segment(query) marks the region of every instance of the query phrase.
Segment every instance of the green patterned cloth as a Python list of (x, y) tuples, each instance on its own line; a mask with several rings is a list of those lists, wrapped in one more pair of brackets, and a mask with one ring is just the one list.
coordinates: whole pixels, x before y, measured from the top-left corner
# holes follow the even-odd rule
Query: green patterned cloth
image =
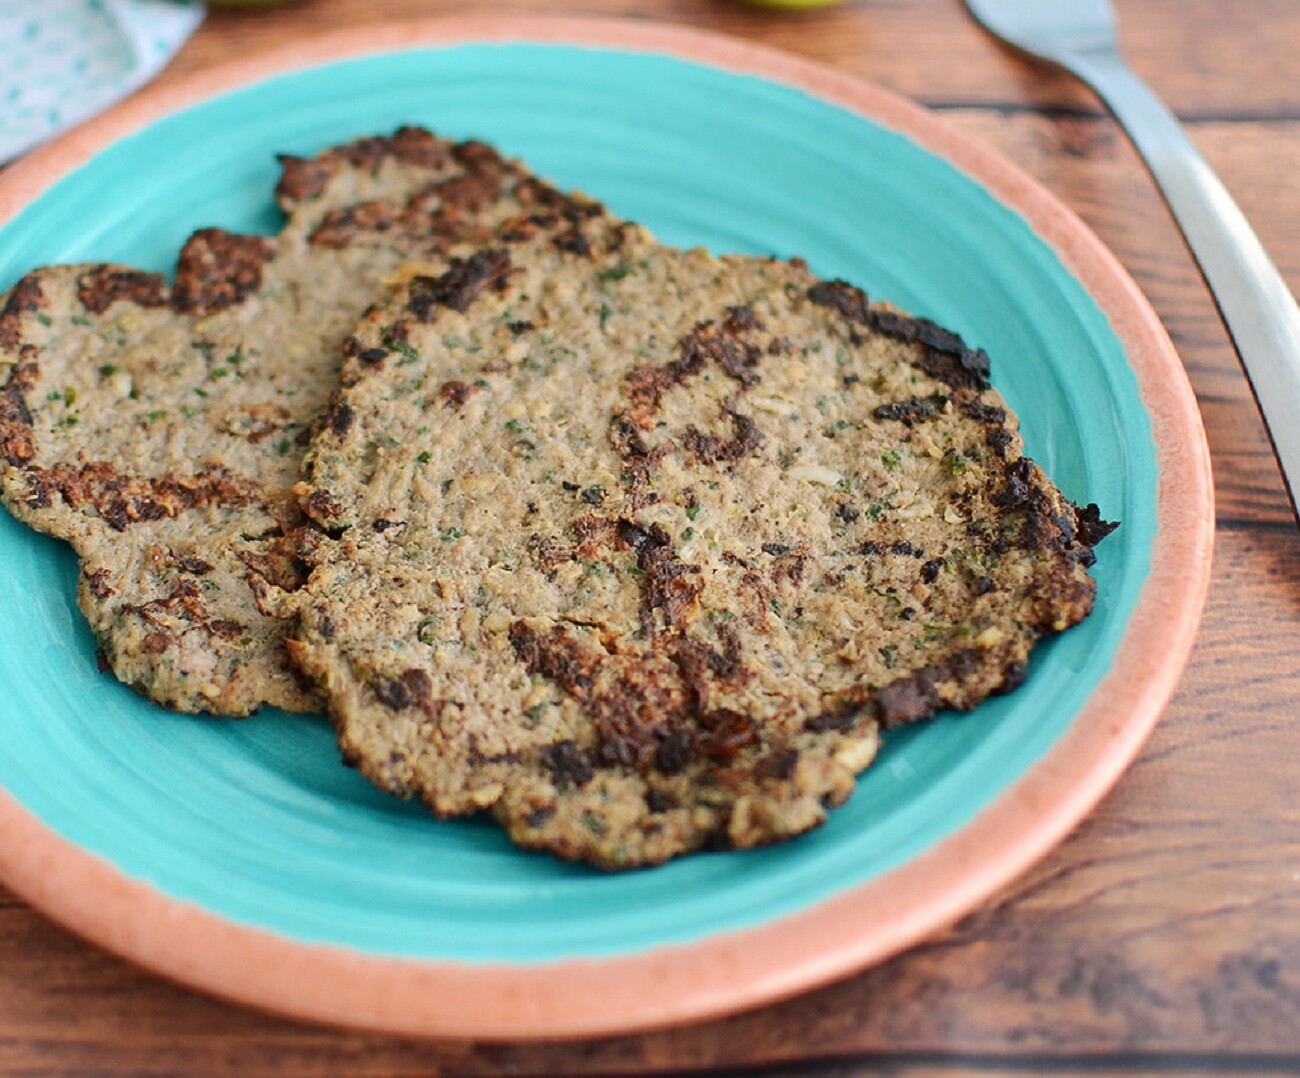
[(152, 79), (199, 24), (205, 12), (201, 4), (172, 0), (0, 0), (0, 161), (7, 161), (99, 112)]

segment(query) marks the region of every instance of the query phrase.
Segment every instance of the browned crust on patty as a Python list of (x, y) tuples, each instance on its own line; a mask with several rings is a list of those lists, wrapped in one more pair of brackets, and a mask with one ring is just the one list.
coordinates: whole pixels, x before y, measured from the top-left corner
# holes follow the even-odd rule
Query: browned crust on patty
[(7, 351), (17, 350), (22, 342), (20, 315), (40, 310), (46, 302), (40, 283), (40, 271), (33, 271), (18, 281), (6, 296), (4, 304), (0, 309), (0, 347)]
[(78, 296), (85, 309), (92, 314), (102, 314), (116, 300), (125, 300), (142, 307), (160, 307), (167, 303), (166, 282), (161, 274), (125, 269), (115, 266), (104, 264), (89, 269), (78, 278)]
[(864, 290), (841, 280), (817, 282), (808, 289), (808, 296), (813, 302), (836, 311), (849, 322), (904, 343), (920, 345), (912, 361), (920, 370), (954, 388), (988, 389), (989, 359), (982, 350), (969, 348), (959, 336), (927, 319), (914, 317), (892, 309), (873, 307)]
[(1021, 453), (1013, 419), (984, 379), (986, 356), (935, 325), (871, 302), (859, 288), (812, 278), (804, 266), (672, 251), (608, 217), (525, 216), (475, 255), (408, 277), (362, 320), (349, 343), (340, 399), (347, 420), (319, 428), (299, 492), (306, 512), (338, 537), (315, 548), (290, 654), (325, 690), (345, 758), (381, 787), (450, 817), (486, 807), (519, 844), (609, 868), (656, 863), (690, 849), (761, 845), (814, 827), (849, 794), (881, 731), (1015, 687), (1035, 642), (1084, 618), (1092, 604), (1091, 545), (1108, 530), (1095, 507), (1073, 507)]
[(214, 466), (191, 475), (171, 475), (147, 477), (123, 473), (107, 462), (101, 461), (80, 465), (61, 463), (48, 468), (29, 467), (22, 473), (27, 485), (27, 505), (34, 509), (50, 508), (56, 495), (73, 510), (91, 509), (114, 531), (124, 531), (135, 522), (177, 517), (187, 511), (202, 507), (245, 508), (252, 505), (268, 505), (267, 494), (257, 482)]
[(425, 129), (408, 126), (400, 128), (391, 136), (373, 136), (360, 138), (344, 145), (329, 149), (309, 159), (286, 154), (280, 155), (281, 173), (275, 192), (278, 200), (287, 213), (295, 204), (320, 196), (339, 172), (346, 168), (375, 173), (387, 158), (428, 169), (435, 169), (444, 165), (452, 152), (446, 142)]
[(212, 314), (234, 306), (256, 293), (261, 286), (265, 264), (275, 256), (275, 245), (267, 238), (233, 234), (221, 229), (211, 228), (201, 230), (192, 235), (180, 252), (171, 298), (172, 305), (179, 311), (200, 315)]
[(510, 254), (502, 249), (489, 249), (477, 252), (467, 259), (451, 258), (446, 271), (437, 277), (419, 275), (410, 281), (407, 311), (418, 320), (428, 322), (435, 321), (438, 307), (448, 307), (462, 314), (484, 290), (504, 291), (511, 271)]
[(36, 448), (32, 414), (25, 399), (32, 390), (39, 374), (39, 366), (33, 362), (19, 362), (11, 368), (0, 392), (0, 455), (9, 465), (20, 466), (30, 461), (36, 454)]
[[(21, 521), (73, 544), (84, 566), (79, 600), (115, 673), (168, 707), (244, 715), (265, 701), (297, 711), (319, 708), (319, 697), (287, 668), (281, 645), (285, 630), (268, 591), (302, 584), (301, 517), (289, 493), (306, 439), (319, 423), (341, 437), (351, 421), (347, 408), (330, 409), (342, 342), (367, 300), (366, 289), (411, 257), (430, 258), (460, 241), (485, 242), (502, 222), (565, 198), (480, 142), (455, 143), (410, 126), (390, 136), (361, 139), (308, 159), (285, 158), (278, 194), (290, 218), (276, 236), (244, 236), (213, 227), (197, 231), (179, 251), (174, 285), (169, 289), (162, 275), (108, 263), (40, 268), (19, 281), (0, 302), (0, 498)], [(461, 281), (442, 298), (457, 303), (494, 283), (488, 278)], [(449, 401), (466, 399), (472, 388), (449, 387)], [(206, 632), (202, 626), (236, 626), (241, 632)]]

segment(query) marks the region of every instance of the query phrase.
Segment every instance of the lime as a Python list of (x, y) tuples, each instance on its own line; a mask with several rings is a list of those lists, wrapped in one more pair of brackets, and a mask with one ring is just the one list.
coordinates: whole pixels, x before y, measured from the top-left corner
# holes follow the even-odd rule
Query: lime
[(794, 10), (819, 8), (842, 2), (842, 0), (743, 0), (743, 2), (756, 6), (772, 9)]

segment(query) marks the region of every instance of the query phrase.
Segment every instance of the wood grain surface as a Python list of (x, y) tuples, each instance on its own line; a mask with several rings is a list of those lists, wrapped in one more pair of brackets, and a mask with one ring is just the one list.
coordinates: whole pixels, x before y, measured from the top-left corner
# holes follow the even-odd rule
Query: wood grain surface
[[(536, 0), (307, 0), (272, 12), (213, 13), (161, 79), (165, 81), (315, 31), (395, 16), (523, 11), (614, 14), (698, 26), (781, 47), (908, 94), (1028, 170), (1081, 215), (1121, 259), (1151, 300), (1187, 364), (1204, 416), (1216, 472), (1218, 543), (1208, 611), (1183, 683), (1142, 755), (1112, 794), (1047, 861), (942, 936), (884, 965), (802, 997), (731, 1019), (642, 1036), (569, 1044), (424, 1043), (317, 1028), (254, 1013), (166, 983), (76, 939), (0, 888), (0, 1074), (560, 1074), (730, 1071), (778, 1075), (1127, 1074), (1300, 1074), (1300, 539), (1250, 393), (1208, 294), (1138, 159), (1092, 95), (1068, 78), (1013, 54), (982, 34), (954, 0), (852, 0), (820, 11), (784, 13), (724, 0), (571, 0), (562, 8)], [(1300, 288), (1300, 86), (1295, 57), (1300, 17), (1297, 0), (1116, 0), (1127, 56), (1176, 112), (1251, 219), (1294, 291)]]

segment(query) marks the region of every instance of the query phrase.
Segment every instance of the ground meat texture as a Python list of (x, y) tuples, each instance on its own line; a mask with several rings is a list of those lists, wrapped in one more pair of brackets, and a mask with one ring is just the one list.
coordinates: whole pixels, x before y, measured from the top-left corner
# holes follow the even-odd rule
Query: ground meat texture
[[(478, 250), (410, 271), (355, 329), (339, 397), (355, 418), (344, 436), (325, 425), (316, 430), (300, 504), (334, 535), (311, 552), (311, 581), (291, 597), (299, 623), (289, 650), (303, 671), (332, 688), (331, 710), (344, 754), (378, 785), (417, 798), (442, 817), (487, 810), (519, 844), (608, 868), (653, 864), (693, 850), (755, 846), (790, 838), (820, 824), (873, 757), (880, 728), (923, 720), (940, 708), (966, 709), (1015, 682), (1034, 643), (1086, 615), (1094, 587), (1082, 564), (1103, 524), (1067, 501), (1022, 454), (1014, 419), (984, 378), (984, 355), (938, 327), (876, 303), (849, 282), (816, 280), (802, 264), (678, 251), (582, 203), (561, 209), (541, 190), (535, 209)], [(404, 689), (413, 670), (427, 674), (427, 709)], [(367, 363), (365, 355), (400, 341), (402, 362)]]
[[(285, 157), (275, 196), (287, 216), (281, 234), (250, 237), (211, 227), (195, 233), (178, 253), (174, 283), (132, 267), (100, 263), (34, 269), (0, 300), (0, 500), (20, 521), (74, 544), (82, 563), (78, 600), (118, 678), (171, 709), (243, 716), (267, 703), (293, 711), (321, 710), (325, 700), (288, 662), (278, 592), (302, 586), (308, 567), (299, 556), (307, 521), (293, 494), (307, 441), (318, 427), (339, 439), (357, 435), (350, 406), (333, 402), (347, 339), (386, 278), (407, 261), (438, 255), (465, 240), (480, 245), (533, 206), (547, 187), (482, 143), (456, 143), (411, 127), (327, 149), (312, 158)], [(396, 332), (386, 341), (368, 340), (353, 361), (398, 369), (405, 358)], [(442, 298), (455, 305), (496, 286), (491, 272), (447, 288)], [(471, 394), (471, 384), (448, 389), (453, 404)], [(322, 494), (311, 505), (327, 518), (331, 502)]]

